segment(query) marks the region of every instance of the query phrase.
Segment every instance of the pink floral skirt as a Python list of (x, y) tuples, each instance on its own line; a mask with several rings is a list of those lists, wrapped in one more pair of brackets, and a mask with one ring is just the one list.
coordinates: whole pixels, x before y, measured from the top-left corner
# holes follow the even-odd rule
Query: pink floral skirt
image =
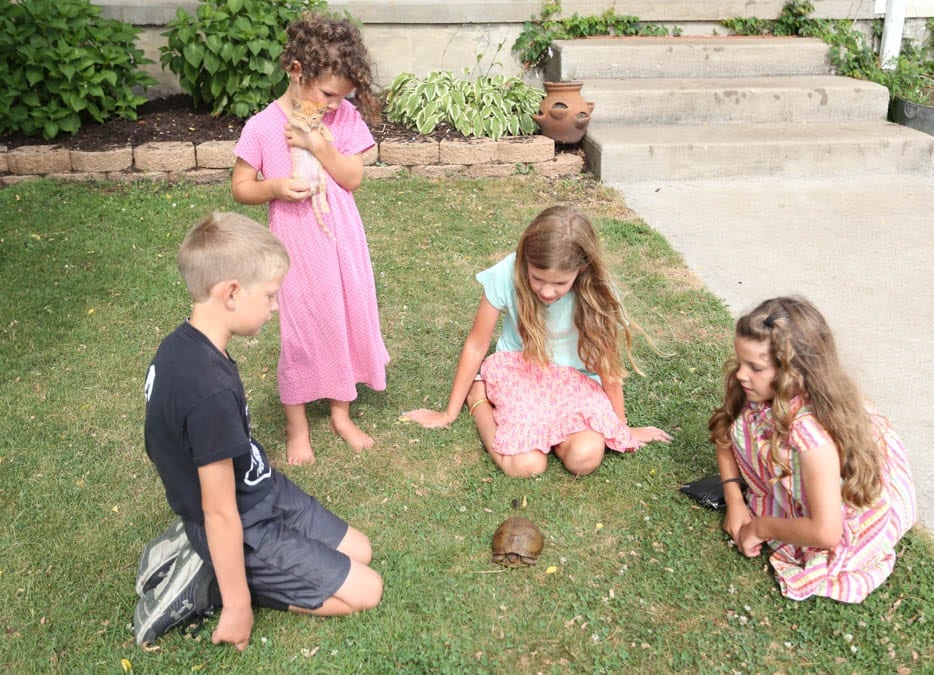
[(486, 386), (486, 395), (493, 407), (493, 414), (497, 427), (493, 444), (494, 451), (503, 455), (516, 455), (538, 450), (546, 454), (573, 433), (590, 430), (602, 435), (608, 448), (617, 452), (633, 451), (643, 445), (633, 437), (614, 411), (609, 399), (600, 384), (571, 367), (552, 364), (545, 366), (531, 364), (524, 360), (521, 352), (496, 352), (485, 359), (480, 374)]

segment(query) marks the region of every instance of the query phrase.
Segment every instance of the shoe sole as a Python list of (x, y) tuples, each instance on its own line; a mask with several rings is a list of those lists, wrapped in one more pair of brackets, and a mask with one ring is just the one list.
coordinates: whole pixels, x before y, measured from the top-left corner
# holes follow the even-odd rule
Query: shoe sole
[(136, 582), (136, 593), (140, 597), (157, 586), (167, 575), (175, 559), (188, 542), (183, 523), (180, 517), (175, 519), (157, 538), (148, 543), (142, 552), (138, 566)]
[(210, 610), (209, 597), (210, 582), (213, 577), (213, 570), (189, 547), (178, 556), (168, 576), (151, 591), (144, 594), (137, 604), (134, 614), (134, 626), (137, 644), (151, 643), (175, 626), (201, 615)]

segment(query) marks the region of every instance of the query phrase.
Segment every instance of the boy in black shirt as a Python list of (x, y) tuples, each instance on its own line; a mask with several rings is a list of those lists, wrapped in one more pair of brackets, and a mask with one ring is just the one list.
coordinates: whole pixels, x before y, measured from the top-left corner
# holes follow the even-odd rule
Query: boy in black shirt
[(369, 538), (330, 512), (270, 466), (264, 447), (252, 437), (246, 399), (235, 363), (225, 349), (233, 335), (256, 335), (278, 308), (277, 293), (290, 264), (284, 247), (269, 230), (248, 218), (234, 213), (215, 213), (199, 222), (187, 235), (178, 253), (178, 266), (194, 303), (190, 318), (163, 340), (146, 376), (145, 446), (160, 475), (170, 507), (181, 518), (145, 549), (136, 590), (142, 594), (133, 619), (139, 644), (150, 642), (175, 625), (219, 606), (223, 607), (212, 642), (229, 642), (241, 651), (247, 647), (253, 623), (252, 604), (319, 615), (343, 615), (377, 606), (382, 594), (382, 579), (369, 565), (372, 553)]

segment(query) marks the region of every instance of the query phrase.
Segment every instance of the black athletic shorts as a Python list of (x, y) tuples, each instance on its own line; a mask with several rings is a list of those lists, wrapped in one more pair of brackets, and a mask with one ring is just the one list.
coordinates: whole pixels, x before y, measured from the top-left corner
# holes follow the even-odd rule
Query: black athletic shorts
[[(256, 605), (284, 610), (290, 605), (307, 609), (317, 609), (342, 586), (350, 571), (350, 558), (336, 549), (346, 534), (348, 525), (279, 472), (274, 471), (271, 479), (276, 483), (268, 496), (241, 517), (244, 529), (244, 552), (248, 585)], [(186, 522), (186, 529), (194, 547), (206, 560), (210, 559), (203, 525)]]

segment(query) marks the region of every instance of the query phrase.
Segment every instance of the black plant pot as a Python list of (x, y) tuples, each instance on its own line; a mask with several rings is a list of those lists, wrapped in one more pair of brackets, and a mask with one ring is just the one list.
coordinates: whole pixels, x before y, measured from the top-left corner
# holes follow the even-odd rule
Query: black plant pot
[(894, 122), (934, 135), (934, 106), (913, 103), (896, 96), (892, 101), (890, 107), (890, 119)]

